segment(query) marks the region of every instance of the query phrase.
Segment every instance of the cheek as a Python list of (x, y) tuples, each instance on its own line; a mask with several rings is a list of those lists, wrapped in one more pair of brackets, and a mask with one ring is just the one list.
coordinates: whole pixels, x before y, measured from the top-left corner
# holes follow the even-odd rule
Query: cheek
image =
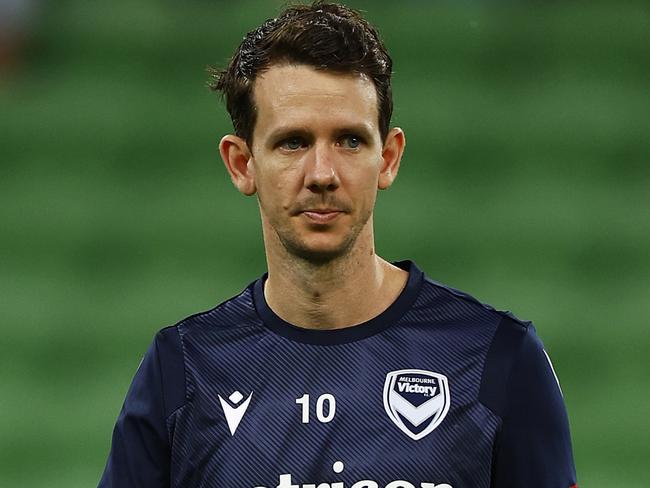
[(378, 181), (377, 172), (373, 171), (364, 171), (363, 174), (355, 174), (355, 178), (349, 178), (343, 185), (345, 192), (360, 214), (368, 214), (374, 207), (378, 191), (377, 184)]
[(365, 198), (369, 205), (374, 207), (374, 204), (376, 200), (378, 189), (380, 170), (380, 162), (375, 162), (377, 163), (370, 166), (364, 175), (364, 188)]
[(259, 198), (262, 202), (279, 204), (286, 208), (295, 198), (296, 193), (300, 191), (302, 184), (302, 180), (295, 169), (290, 167), (281, 168), (273, 167), (265, 167), (264, 169), (260, 169), (256, 172), (255, 179)]
[(379, 167), (372, 163), (369, 163), (357, 168), (354, 173), (350, 173), (346, 179), (346, 186), (354, 189), (355, 193), (360, 194), (364, 194), (364, 198), (368, 195), (373, 194), (377, 191), (379, 178)]
[(376, 202), (377, 190), (376, 186), (367, 189), (365, 195), (365, 207), (371, 211), (374, 207)]

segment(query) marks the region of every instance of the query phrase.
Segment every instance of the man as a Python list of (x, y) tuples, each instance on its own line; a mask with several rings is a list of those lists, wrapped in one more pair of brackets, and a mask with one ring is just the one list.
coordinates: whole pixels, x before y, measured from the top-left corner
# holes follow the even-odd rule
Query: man
[(219, 150), (234, 184), (244, 195), (258, 195), (268, 272), (238, 296), (159, 332), (135, 376), (114, 431), (112, 450), (100, 487), (385, 488), (569, 488), (576, 483), (567, 420), (561, 393), (544, 350), (531, 325), (482, 304), (464, 294), (431, 281), (411, 262), (388, 263), (375, 254), (372, 219), (377, 190), (389, 188), (397, 175), (405, 143), (403, 131), (389, 126), (392, 107), (390, 82), (391, 61), (375, 30), (355, 12), (342, 6), (320, 3), (292, 7), (247, 35), (225, 71), (216, 72), (214, 88), (224, 93), (236, 133), (222, 138)]

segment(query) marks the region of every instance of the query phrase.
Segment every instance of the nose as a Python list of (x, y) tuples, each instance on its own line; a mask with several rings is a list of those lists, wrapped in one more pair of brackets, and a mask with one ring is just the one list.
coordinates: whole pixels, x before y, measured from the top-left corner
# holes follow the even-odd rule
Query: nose
[(334, 149), (325, 144), (320, 145), (316, 144), (307, 156), (308, 160), (305, 166), (305, 186), (311, 191), (315, 193), (321, 193), (327, 191), (334, 191), (340, 186), (340, 182), (336, 165), (336, 157)]

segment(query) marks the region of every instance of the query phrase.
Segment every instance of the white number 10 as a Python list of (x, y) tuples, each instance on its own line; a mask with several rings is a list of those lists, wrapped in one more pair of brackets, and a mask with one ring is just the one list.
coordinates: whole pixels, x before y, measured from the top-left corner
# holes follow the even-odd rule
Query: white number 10
[[(329, 423), (334, 417), (336, 409), (335, 397), (331, 394), (327, 393), (319, 396), (316, 403), (316, 418), (322, 423)], [(310, 408), (309, 399), (309, 394), (304, 394), (301, 398), (296, 399), (296, 403), (302, 406), (302, 423), (309, 423), (309, 412)], [(327, 414), (325, 414), (325, 402), (327, 402)]]

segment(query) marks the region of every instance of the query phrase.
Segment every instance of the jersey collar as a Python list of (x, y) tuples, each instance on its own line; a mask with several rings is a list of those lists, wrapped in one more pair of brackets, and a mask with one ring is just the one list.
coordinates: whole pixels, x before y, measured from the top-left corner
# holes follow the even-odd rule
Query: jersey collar
[(299, 327), (283, 320), (269, 307), (264, 296), (264, 283), (268, 276), (267, 272), (259, 279), (253, 283), (253, 295), (255, 307), (265, 326), (273, 332), (291, 340), (304, 343), (320, 345), (332, 345), (348, 343), (364, 339), (384, 330), (399, 320), (414, 302), (418, 295), (424, 279), (423, 273), (414, 262), (406, 260), (392, 263), (396, 266), (408, 272), (409, 276), (405, 287), (395, 301), (379, 315), (363, 323), (339, 329), (327, 330), (318, 330)]

